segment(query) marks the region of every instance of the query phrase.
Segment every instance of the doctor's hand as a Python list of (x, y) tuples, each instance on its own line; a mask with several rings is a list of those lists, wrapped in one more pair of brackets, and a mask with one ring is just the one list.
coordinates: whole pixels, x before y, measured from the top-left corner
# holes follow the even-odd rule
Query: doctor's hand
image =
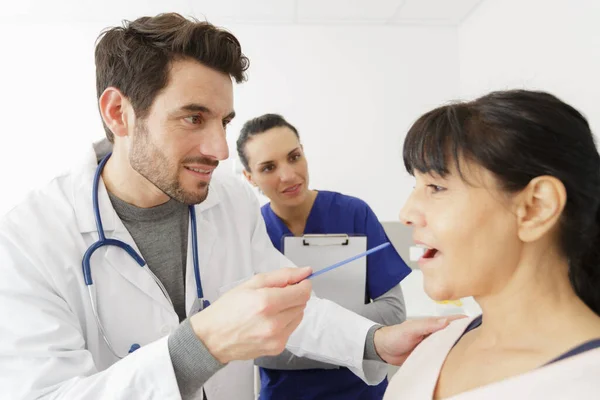
[(246, 360), (264, 356), (280, 354), (284, 349), (289, 337), (302, 320), (307, 302), (310, 298), (312, 287), (310, 280), (301, 281), (312, 273), (312, 268), (284, 268), (274, 271), (257, 275), (226, 293), (211, 305), (189, 319), (196, 335), (204, 344), (212, 355), (221, 363), (227, 363), (234, 360)]
[(454, 320), (467, 317), (463, 315), (445, 316), (444, 317), (409, 320), (397, 325), (383, 327), (375, 331), (374, 339), (376, 352), (386, 363), (398, 366), (402, 365), (411, 353), (425, 338), (434, 333), (445, 328)]

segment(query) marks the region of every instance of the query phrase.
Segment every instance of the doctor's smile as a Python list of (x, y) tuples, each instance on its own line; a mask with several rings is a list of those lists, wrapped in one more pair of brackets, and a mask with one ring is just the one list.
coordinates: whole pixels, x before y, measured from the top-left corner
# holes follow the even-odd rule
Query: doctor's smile
[(203, 162), (205, 163), (191, 165), (187, 164), (184, 165), (184, 168), (191, 173), (196, 177), (205, 182), (208, 183), (211, 181), (212, 174), (217, 167), (218, 163), (211, 165), (207, 162)]

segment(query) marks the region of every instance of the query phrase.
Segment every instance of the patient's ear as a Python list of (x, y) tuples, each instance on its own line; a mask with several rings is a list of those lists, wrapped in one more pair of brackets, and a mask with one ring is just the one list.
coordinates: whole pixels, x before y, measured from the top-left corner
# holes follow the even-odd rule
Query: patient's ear
[(519, 237), (523, 242), (532, 242), (539, 239), (553, 230), (557, 225), (566, 203), (566, 190), (562, 182), (554, 177), (550, 176), (541, 176), (533, 179), (521, 192), (517, 197), (516, 211)]

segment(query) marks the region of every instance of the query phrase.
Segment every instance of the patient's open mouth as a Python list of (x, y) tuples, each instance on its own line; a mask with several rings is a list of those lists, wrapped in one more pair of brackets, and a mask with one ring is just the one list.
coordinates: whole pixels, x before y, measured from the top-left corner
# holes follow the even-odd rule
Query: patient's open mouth
[(428, 259), (434, 258), (435, 256), (438, 252), (438, 250), (434, 248), (428, 248), (423, 255), (423, 258)]
[(418, 260), (419, 264), (422, 265), (434, 259), (441, 254), (439, 250), (429, 245), (419, 241), (416, 241), (416, 247), (420, 248), (422, 252)]

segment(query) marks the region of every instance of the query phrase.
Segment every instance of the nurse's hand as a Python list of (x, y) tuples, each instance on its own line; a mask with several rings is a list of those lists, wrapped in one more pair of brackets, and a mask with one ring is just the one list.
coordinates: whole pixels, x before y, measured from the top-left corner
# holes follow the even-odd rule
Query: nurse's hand
[(467, 317), (463, 315), (455, 315), (438, 318), (427, 318), (411, 320), (406, 321), (400, 324), (380, 328), (375, 332), (374, 339), (376, 352), (386, 363), (399, 366), (402, 365), (414, 349), (429, 335), (447, 327), (450, 322), (454, 320)]
[(307, 302), (310, 298), (312, 287), (310, 280), (301, 281), (313, 272), (310, 268), (284, 268), (271, 272), (257, 275), (248, 281), (226, 293), (207, 308), (191, 317), (190, 321), (194, 331), (210, 352), (220, 363), (227, 363), (234, 360), (246, 360), (264, 356), (280, 354), (284, 349), (289, 337), (302, 320)]

